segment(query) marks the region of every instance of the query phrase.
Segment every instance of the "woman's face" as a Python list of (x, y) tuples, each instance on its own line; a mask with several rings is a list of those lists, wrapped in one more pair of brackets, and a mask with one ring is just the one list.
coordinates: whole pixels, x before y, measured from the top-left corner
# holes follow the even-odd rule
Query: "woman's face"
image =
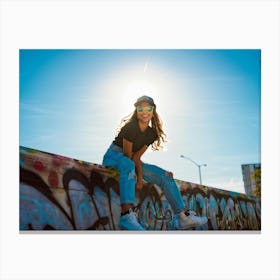
[(141, 102), (137, 107), (136, 105), (137, 115), (137, 119), (142, 122), (150, 124), (149, 123), (151, 120), (153, 116), (153, 114), (154, 106), (150, 105), (150, 103), (146, 102)]

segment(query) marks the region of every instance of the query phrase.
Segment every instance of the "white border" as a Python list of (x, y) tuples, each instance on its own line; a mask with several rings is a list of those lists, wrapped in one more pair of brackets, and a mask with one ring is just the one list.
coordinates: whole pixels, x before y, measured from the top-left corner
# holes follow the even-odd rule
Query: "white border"
[[(270, 0), (250, 1), (137, 1), (18, 1), (1, 1), (1, 177), (1, 245), (1, 279), (248, 279), (279, 279), (279, 140), (279, 2)], [(18, 51), (23, 48), (185, 48), (191, 49), (222, 48), (253, 48), (262, 49), (262, 234), (224, 234), (149, 235), (129, 234), (92, 235), (70, 234), (23, 235), (18, 232), (18, 62)]]

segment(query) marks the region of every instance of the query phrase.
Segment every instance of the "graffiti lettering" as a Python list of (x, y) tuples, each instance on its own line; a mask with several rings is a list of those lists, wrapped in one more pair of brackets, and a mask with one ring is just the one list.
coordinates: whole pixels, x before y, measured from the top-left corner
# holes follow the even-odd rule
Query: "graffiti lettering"
[[(103, 166), (84, 162), (52, 154), (21, 147), (20, 156), (20, 230), (118, 230), (118, 225), (120, 210), (118, 175), (116, 171)], [(254, 197), (180, 181), (176, 180), (187, 209), (196, 211), (197, 215), (208, 216), (208, 224), (196, 228), (196, 230), (261, 230), (261, 201)], [(160, 189), (156, 185), (148, 184), (141, 192), (137, 192), (137, 205), (134, 210), (138, 217), (139, 221), (146, 230), (178, 230), (178, 221)]]

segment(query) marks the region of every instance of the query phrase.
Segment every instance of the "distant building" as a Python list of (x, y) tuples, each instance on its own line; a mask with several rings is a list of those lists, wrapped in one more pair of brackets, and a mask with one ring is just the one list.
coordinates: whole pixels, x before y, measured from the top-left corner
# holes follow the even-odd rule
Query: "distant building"
[(257, 163), (259, 164), (254, 163), (256, 164), (243, 164), (241, 165), (243, 178), (244, 183), (245, 193), (248, 195), (255, 195), (255, 192), (258, 186), (261, 187), (260, 177), (261, 165), (261, 164)]

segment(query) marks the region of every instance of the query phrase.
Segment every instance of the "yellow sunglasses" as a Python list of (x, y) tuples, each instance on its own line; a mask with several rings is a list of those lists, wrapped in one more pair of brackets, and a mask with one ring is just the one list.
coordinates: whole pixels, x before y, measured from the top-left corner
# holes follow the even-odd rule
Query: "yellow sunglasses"
[(152, 105), (148, 106), (137, 106), (136, 108), (137, 112), (143, 112), (144, 110), (148, 112), (152, 112), (154, 107), (155, 106), (150, 106)]

